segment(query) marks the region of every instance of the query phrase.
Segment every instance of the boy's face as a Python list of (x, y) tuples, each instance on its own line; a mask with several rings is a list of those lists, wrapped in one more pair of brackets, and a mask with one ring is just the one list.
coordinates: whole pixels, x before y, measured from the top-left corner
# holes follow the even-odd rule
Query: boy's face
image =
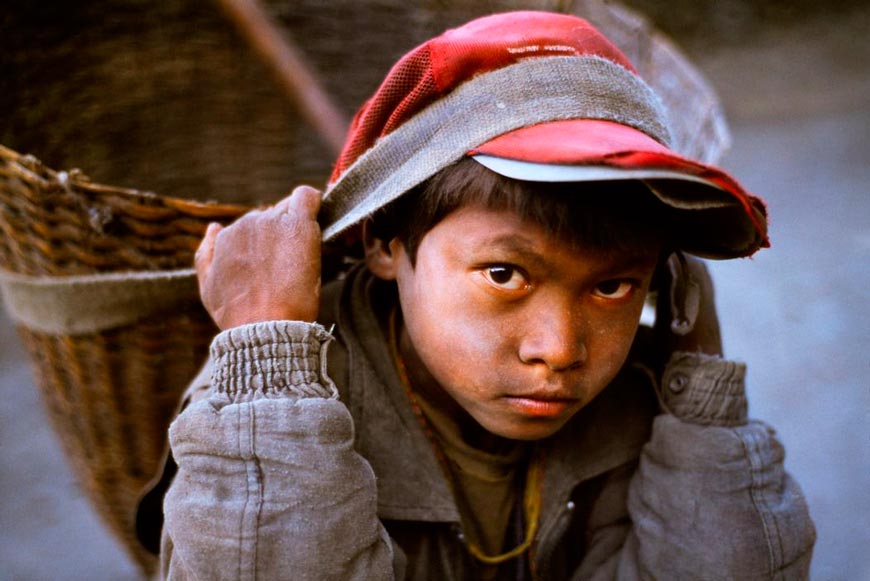
[(398, 288), (404, 324), (400, 345), (413, 386), (447, 402), (462, 421), (474, 420), (488, 432), (506, 438), (528, 440), (544, 438), (556, 432), (613, 379), (627, 357), (660, 249), (652, 248), (641, 256), (578, 249), (550, 235), (539, 225), (511, 212), (467, 205), (448, 215), (422, 238), (414, 267), (399, 240), (390, 241), (390, 255)]

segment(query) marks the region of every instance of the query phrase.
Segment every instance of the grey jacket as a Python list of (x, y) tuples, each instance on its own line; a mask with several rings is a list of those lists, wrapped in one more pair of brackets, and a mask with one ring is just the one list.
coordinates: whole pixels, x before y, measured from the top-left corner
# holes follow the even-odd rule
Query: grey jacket
[[(411, 409), (395, 371), (378, 320), (394, 298), (362, 271), (341, 285), (325, 290), (321, 321), (335, 327), (331, 335), (324, 326), (287, 321), (250, 325), (224, 331), (213, 341), (211, 386), (174, 421), (169, 441), (179, 470), (164, 502), (165, 521), (161, 550), (162, 572), (167, 579), (475, 579), (475, 563), (463, 546), (458, 511), (432, 450)], [(613, 383), (554, 436), (540, 443), (546, 459), (540, 527), (529, 561), (532, 577), (540, 579), (801, 579), (807, 576), (815, 534), (804, 498), (783, 467), (783, 449), (769, 426), (745, 418), (744, 365), (697, 355), (675, 354), (665, 371), (659, 396), (633, 357)]]

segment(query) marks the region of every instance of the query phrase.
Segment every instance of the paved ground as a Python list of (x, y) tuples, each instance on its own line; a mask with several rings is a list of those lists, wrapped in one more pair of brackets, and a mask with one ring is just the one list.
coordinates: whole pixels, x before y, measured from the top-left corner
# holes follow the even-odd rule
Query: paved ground
[[(813, 566), (813, 579), (870, 579), (870, 390), (868, 290), (870, 286), (870, 93), (870, 52), (865, 40), (859, 46), (849, 32), (860, 29), (855, 18), (831, 18), (822, 28), (811, 22), (758, 38), (742, 46), (695, 55), (721, 91), (732, 121), (734, 148), (724, 162), (752, 190), (765, 196), (770, 204), (773, 247), (752, 260), (713, 265), (728, 355), (749, 361), (751, 414), (776, 425), (788, 451), (787, 467), (803, 486), (820, 533)], [(133, 579), (136, 573), (98, 523), (75, 485), (45, 418), (16, 337), (6, 317), (0, 322), (0, 579)]]

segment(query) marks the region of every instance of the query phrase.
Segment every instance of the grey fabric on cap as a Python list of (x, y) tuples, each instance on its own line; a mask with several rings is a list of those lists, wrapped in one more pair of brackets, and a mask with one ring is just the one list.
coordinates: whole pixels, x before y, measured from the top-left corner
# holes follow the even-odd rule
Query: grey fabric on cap
[(571, 57), (560, 56), (530, 59), (480, 75), (463, 84), (381, 139), (334, 182), (326, 191), (322, 213), (325, 240), (331, 239), (462, 157), (471, 149), (512, 130), (549, 121), (569, 119), (594, 119), (612, 121), (638, 129), (664, 145), (670, 141), (665, 113), (657, 97), (647, 84), (635, 74), (610, 60), (593, 56)]

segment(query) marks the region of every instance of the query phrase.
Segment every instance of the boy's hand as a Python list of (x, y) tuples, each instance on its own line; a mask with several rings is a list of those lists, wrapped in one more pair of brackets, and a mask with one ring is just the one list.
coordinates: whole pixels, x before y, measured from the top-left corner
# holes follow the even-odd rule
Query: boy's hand
[(195, 265), (202, 302), (220, 329), (226, 329), (250, 323), (273, 320), (296, 320), (314, 322), (319, 308), (321, 264), (321, 230), (316, 220), (321, 200), (320, 192), (308, 186), (300, 186), (270, 209), (251, 211), (226, 228), (214, 223), (210, 224), (195, 256)]
[(705, 264), (699, 259), (684, 255), (682, 260), (675, 254), (668, 259), (667, 272), (660, 289), (657, 310), (656, 330), (664, 365), (674, 351), (698, 352), (710, 355), (723, 355), (719, 322), (715, 307), (713, 283)]

